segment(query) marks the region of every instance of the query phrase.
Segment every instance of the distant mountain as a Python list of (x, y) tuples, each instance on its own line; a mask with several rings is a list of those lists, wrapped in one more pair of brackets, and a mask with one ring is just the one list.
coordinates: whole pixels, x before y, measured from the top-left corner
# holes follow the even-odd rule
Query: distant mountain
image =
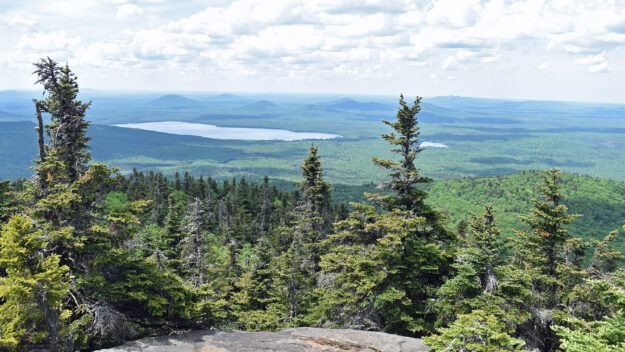
[(458, 112), (462, 111), (470, 114), (484, 116), (487, 111), (495, 111), (517, 115), (541, 114), (542, 115), (560, 115), (569, 116), (571, 111), (575, 111), (578, 116), (615, 118), (622, 119), (625, 114), (625, 104), (613, 104), (582, 102), (550, 101), (546, 100), (510, 100), (466, 97), (458, 96), (440, 96), (425, 99), (428, 103)]
[(270, 101), (266, 100), (262, 100), (249, 104), (248, 104), (242, 107), (242, 109), (249, 110), (264, 110), (276, 108), (278, 105)]
[(388, 110), (393, 108), (391, 105), (374, 102), (361, 102), (348, 98), (344, 98), (342, 99), (336, 100), (319, 104), (316, 104), (326, 108), (342, 110), (372, 111)]
[(212, 101), (227, 102), (234, 102), (249, 101), (247, 98), (232, 94), (228, 93), (223, 93), (225, 94), (220, 94), (209, 99)]
[(163, 108), (176, 108), (195, 107), (199, 106), (200, 102), (196, 101), (196, 100), (173, 94), (168, 94), (170, 95), (165, 95), (158, 98), (150, 102), (151, 105)]
[(0, 121), (18, 121), (33, 120), (33, 117), (21, 114), (13, 113), (2, 111), (0, 111)]

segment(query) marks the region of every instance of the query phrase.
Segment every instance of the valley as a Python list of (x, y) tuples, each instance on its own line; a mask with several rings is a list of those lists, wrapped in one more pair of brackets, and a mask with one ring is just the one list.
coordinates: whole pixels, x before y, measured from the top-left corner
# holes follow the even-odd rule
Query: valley
[[(354, 185), (380, 181), (385, 175), (371, 163), (371, 157), (389, 157), (379, 136), (389, 131), (380, 121), (393, 118), (396, 110), (396, 97), (380, 96), (355, 96), (351, 98), (327, 95), (247, 94), (185, 94), (131, 93), (86, 91), (83, 98), (94, 100), (88, 116), (92, 124), (90, 132), (95, 160), (118, 166), (125, 174), (134, 168), (158, 171), (171, 175), (177, 171), (208, 175), (221, 179), (236, 177), (258, 178), (263, 174), (275, 179), (294, 181), (300, 177), (297, 166), (311, 143), (318, 145), (328, 178), (334, 183)], [(427, 163), (418, 166), (428, 175), (436, 179), (446, 179), (507, 174), (519, 171), (557, 167), (570, 173), (625, 181), (625, 106), (612, 104), (501, 100), (458, 97), (425, 97), (419, 118)], [(33, 148), (23, 148), (24, 153), (14, 153), (8, 145), (34, 145), (32, 98), (38, 93), (23, 91), (0, 91), (0, 110), (7, 113), (0, 116), (0, 162), (11, 167), (0, 169), (0, 178), (28, 177)], [(284, 130), (307, 134), (280, 138), (286, 139), (342, 137), (337, 139), (273, 140), (250, 140), (245, 136), (228, 137), (227, 130), (219, 129), (214, 139), (114, 127), (125, 124), (168, 123), (214, 125), (220, 128), (237, 128)], [(276, 139), (267, 134), (253, 139)]]

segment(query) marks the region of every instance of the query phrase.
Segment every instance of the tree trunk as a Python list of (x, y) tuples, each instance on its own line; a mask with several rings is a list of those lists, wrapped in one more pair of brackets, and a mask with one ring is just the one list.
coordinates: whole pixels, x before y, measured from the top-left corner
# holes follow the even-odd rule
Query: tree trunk
[(37, 130), (38, 136), (39, 156), (40, 162), (44, 162), (45, 160), (44, 134), (44, 127), (43, 123), (41, 107), (39, 101), (33, 99), (33, 103), (35, 104), (36, 110), (36, 114), (38, 123)]
[(48, 334), (47, 338), (48, 342), (48, 347), (49, 351), (54, 352), (60, 351), (61, 339), (59, 332), (59, 317), (58, 313), (51, 307), (50, 307), (46, 301), (46, 293), (42, 288), (38, 288), (36, 293), (37, 303), (42, 311), (47, 325)]

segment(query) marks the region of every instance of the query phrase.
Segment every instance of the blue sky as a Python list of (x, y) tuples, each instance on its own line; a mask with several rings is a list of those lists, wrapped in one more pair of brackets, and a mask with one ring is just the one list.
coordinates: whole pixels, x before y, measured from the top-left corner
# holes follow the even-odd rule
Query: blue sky
[(507, 98), (625, 102), (625, 0), (584, 1), (542, 0), (380, 0), (345, 1), (341, 0), (268, 0), (200, 1), (122, 0), (16, 1), (0, 0), (0, 89), (32, 89), (31, 63), (41, 56), (49, 56), (59, 61), (68, 62), (79, 75), (82, 87), (106, 89), (182, 91), (281, 92), (396, 95), (400, 92), (427, 96), (456, 95)]

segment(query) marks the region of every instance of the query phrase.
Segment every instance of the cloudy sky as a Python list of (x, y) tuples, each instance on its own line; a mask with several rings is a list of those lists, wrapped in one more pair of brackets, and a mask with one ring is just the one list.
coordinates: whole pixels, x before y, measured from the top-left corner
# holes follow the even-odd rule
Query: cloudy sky
[(44, 55), (69, 64), (79, 76), (82, 87), (105, 89), (178, 91), (280, 92), (312, 92), (395, 95), (399, 92), (428, 96), (439, 95), (625, 102), (625, 0), (520, 0), (275, 0), (218, 0), (210, 1), (112, 0), (26, 1), (0, 0), (0, 89), (32, 89), (31, 62)]

